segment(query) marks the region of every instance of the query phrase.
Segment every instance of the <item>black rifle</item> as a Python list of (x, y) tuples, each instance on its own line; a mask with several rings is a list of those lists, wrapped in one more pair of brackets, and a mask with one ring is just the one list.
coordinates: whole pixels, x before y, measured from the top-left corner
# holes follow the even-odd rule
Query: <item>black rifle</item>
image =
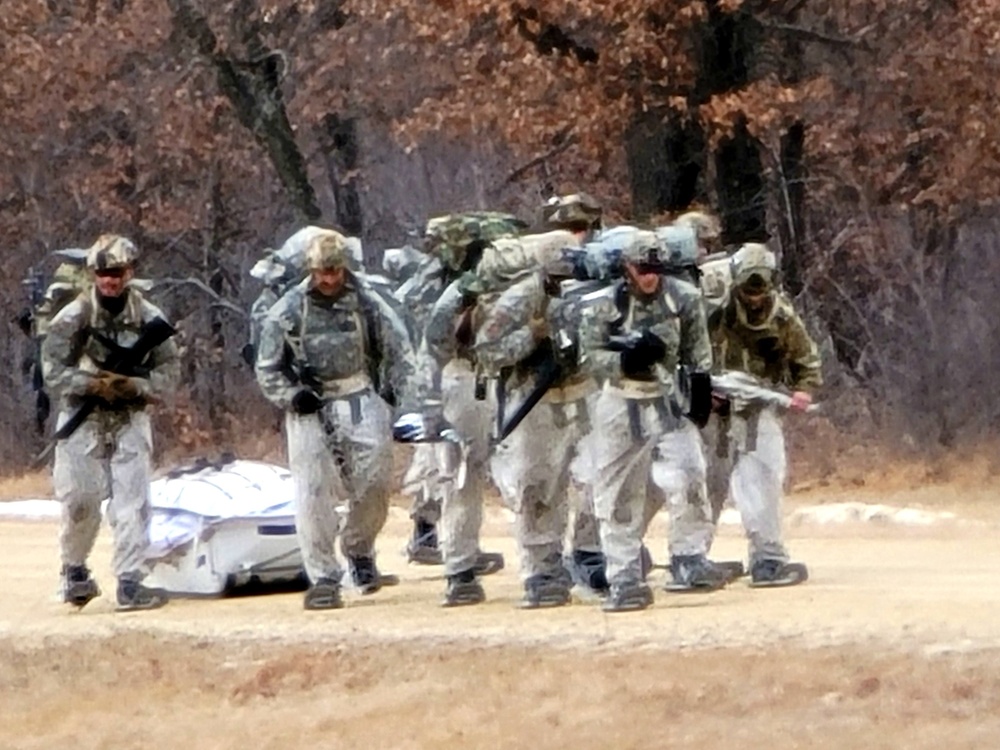
[(566, 376), (577, 357), (576, 345), (565, 332), (556, 332), (555, 341), (548, 339), (541, 343), (532, 355), (522, 362), (520, 368), (528, 367), (536, 373), (536, 378), (532, 389), (506, 422), (502, 422), (502, 411), (498, 415), (498, 433), (494, 441), (500, 443), (509, 436), (540, 401), (548, 391)]
[(22, 285), (27, 290), (29, 306), (22, 311), (14, 320), (22, 331), (32, 342), (32, 360), (30, 364), (32, 388), (36, 395), (35, 408), (36, 427), (39, 433), (44, 433), (44, 427), (50, 413), (51, 406), (49, 397), (44, 388), (41, 358), (41, 339), (37, 331), (37, 312), (44, 301), (45, 291), (45, 277), (42, 272), (33, 267), (22, 281)]
[[(94, 332), (90, 333), (110, 349), (110, 355), (101, 365), (101, 369), (129, 377), (149, 377), (150, 369), (145, 360), (154, 349), (176, 334), (176, 329), (164, 319), (156, 317), (142, 328), (138, 339), (132, 347), (124, 348)], [(88, 396), (72, 415), (56, 432), (54, 436), (55, 442), (70, 437), (103, 400), (95, 396)]]

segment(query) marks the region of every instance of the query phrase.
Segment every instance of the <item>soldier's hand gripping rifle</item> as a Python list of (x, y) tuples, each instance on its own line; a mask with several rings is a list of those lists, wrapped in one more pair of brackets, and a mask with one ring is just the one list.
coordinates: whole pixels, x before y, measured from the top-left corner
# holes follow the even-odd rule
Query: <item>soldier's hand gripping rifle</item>
[[(91, 332), (92, 336), (103, 343), (110, 351), (110, 356), (99, 366), (102, 370), (122, 376), (148, 378), (151, 371), (146, 361), (149, 354), (157, 347), (176, 334), (176, 329), (164, 319), (157, 317), (143, 327), (135, 344), (130, 347), (122, 347), (96, 332)], [(69, 438), (102, 401), (98, 396), (87, 396), (77, 409), (55, 433), (53, 442)], [(43, 454), (52, 448), (52, 443), (49, 447)]]

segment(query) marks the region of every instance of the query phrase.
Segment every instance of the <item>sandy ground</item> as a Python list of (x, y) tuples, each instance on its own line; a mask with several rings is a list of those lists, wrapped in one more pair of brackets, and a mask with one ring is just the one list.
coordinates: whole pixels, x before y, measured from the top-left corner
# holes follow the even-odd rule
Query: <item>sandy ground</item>
[[(303, 612), (300, 593), (212, 600), (179, 600), (156, 612), (115, 614), (106, 595), (76, 614), (57, 601), (56, 524), (49, 522), (0, 522), (0, 559), (5, 575), (0, 610), (0, 748), (297, 748), (662, 747), (899, 748), (983, 748), (1000, 746), (1000, 553), (997, 493), (923, 491), (852, 499), (928, 506), (957, 513), (957, 520), (923, 528), (860, 524), (790, 526), (789, 541), (795, 557), (809, 563), (813, 578), (805, 585), (784, 590), (754, 591), (741, 582), (709, 596), (657, 593), (656, 605), (645, 613), (605, 615), (596, 600), (580, 599), (560, 610), (525, 612), (514, 608), (520, 594), (513, 546), (501, 511), (489, 514), (483, 546), (507, 553), (509, 569), (485, 580), (489, 602), (479, 607), (445, 611), (437, 606), (444, 587), (440, 568), (408, 567), (400, 556), (408, 529), (404, 512), (394, 511), (380, 547), (381, 566), (402, 575), (402, 585), (365, 598), (349, 591), (347, 609), (325, 613)], [(745, 546), (737, 529), (725, 529), (716, 547), (716, 558), (740, 558)], [(104, 530), (93, 563), (99, 578), (110, 592), (108, 533)], [(665, 530), (658, 522), (649, 541), (658, 558), (664, 557)], [(841, 500), (839, 495), (795, 498), (791, 505)]]

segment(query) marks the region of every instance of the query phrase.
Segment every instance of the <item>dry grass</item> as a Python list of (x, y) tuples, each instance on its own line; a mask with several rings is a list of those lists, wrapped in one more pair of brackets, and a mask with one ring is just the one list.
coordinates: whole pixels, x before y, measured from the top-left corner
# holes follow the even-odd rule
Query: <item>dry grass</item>
[(0, 745), (11, 748), (100, 747), (155, 747), (268, 748), (305, 747), (367, 748), (560, 748), (743, 747), (955, 749), (989, 747), (1000, 734), (1000, 681), (993, 652), (933, 659), (850, 648), (759, 652), (730, 650), (615, 653), (443, 643), (340, 645), (227, 644), (219, 641), (171, 639), (130, 632), (108, 640), (96, 639), (29, 651), (9, 642), (0, 645), (0, 699), (6, 707)]
[(12, 476), (0, 477), (0, 501), (30, 498), (47, 498), (52, 496), (51, 474), (47, 468), (39, 471)]

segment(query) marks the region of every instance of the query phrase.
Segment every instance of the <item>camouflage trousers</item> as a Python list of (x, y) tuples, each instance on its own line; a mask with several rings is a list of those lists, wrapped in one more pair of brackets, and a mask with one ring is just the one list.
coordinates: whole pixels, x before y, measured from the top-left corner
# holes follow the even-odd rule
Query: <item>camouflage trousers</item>
[(783, 542), (781, 509), (786, 469), (786, 454), (781, 415), (774, 407), (731, 415), (721, 420), (713, 415), (713, 445), (709, 445), (710, 475), (717, 477), (712, 484), (716, 487), (712, 494), (713, 515), (717, 519), (727, 498), (739, 511), (748, 541), (750, 565), (761, 559), (773, 559), (787, 562), (789, 558)]
[(454, 575), (471, 569), (475, 566), (480, 550), (480, 535), (483, 518), (483, 495), (487, 478), (490, 443), (491, 402), (487, 400), (479, 401), (475, 399), (475, 374), (468, 364), (460, 360), (454, 360), (445, 367), (442, 376), (442, 394), (445, 418), (455, 427), (464, 442), (461, 446), (451, 443), (434, 444), (433, 460), (436, 464), (439, 478), (437, 489), (441, 498), (441, 517), (440, 542), (446, 575)]
[[(571, 543), (573, 549), (596, 551), (601, 550), (596, 521), (593, 515), (589, 473), (583, 475), (587, 466), (585, 441), (591, 429), (589, 398), (581, 398), (563, 403), (554, 403), (546, 397), (530, 411), (518, 427), (496, 449), (491, 462), (493, 475), (505, 504), (515, 513), (515, 532), (520, 552), (522, 576), (555, 575), (561, 572), (564, 541), (570, 512), (570, 488), (575, 479), (576, 508)], [(515, 405), (521, 403), (529, 388), (512, 389), (510, 400)]]
[(610, 583), (639, 580), (641, 576), (640, 553), (644, 534), (655, 512), (667, 503), (671, 518), (670, 545), (672, 554), (693, 554), (707, 550), (714, 531), (704, 483), (704, 459), (696, 432), (692, 433), (685, 418), (671, 410), (662, 399), (629, 399), (615, 389), (605, 388), (597, 399), (594, 420), (601, 427), (595, 431), (594, 448), (596, 478), (594, 492), (602, 544), (607, 560), (607, 572)]
[(698, 427), (686, 418), (681, 418), (678, 428), (662, 435), (653, 455), (644, 529), (644, 535), (656, 514), (665, 506), (669, 517), (668, 550), (669, 556), (707, 555), (714, 539), (715, 525), (706, 488), (707, 467), (703, 442)]
[(410, 518), (436, 525), (441, 517), (441, 484), (440, 467), (448, 462), (440, 456), (442, 449), (439, 445), (422, 443), (414, 446), (409, 465), (402, 481), (402, 492), (411, 497)]
[[(108, 499), (107, 513), (113, 534), (112, 568), (117, 577), (127, 574), (142, 577), (147, 572), (146, 553), (149, 544), (151, 455), (152, 439), (149, 415), (144, 412), (128, 414), (96, 411), (69, 437), (58, 442), (55, 448), (53, 479), (55, 494), (61, 505), (60, 551), (63, 565), (85, 565), (100, 529), (102, 500)], [(60, 417), (60, 424), (69, 416), (64, 412)]]
[(327, 402), (317, 415), (286, 414), (286, 430), (289, 464), (295, 488), (296, 527), (306, 570), (311, 582), (323, 578), (339, 580), (343, 571), (335, 553), (338, 535), (342, 552), (347, 557), (373, 557), (375, 539), (387, 519), (392, 465), (392, 451), (389, 407), (371, 390)]

